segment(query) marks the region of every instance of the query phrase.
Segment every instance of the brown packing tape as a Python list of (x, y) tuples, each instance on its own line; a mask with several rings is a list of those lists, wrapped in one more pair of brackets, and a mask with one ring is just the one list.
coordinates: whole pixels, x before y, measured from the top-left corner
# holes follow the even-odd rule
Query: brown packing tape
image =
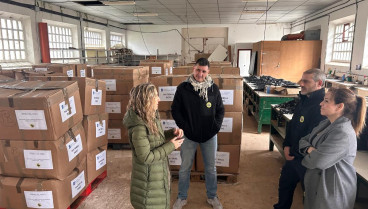
[(71, 139), (72, 140), (75, 142), (76, 142), (76, 138), (74, 133), (72, 129), (69, 129), (68, 132), (67, 132)]
[(38, 141), (34, 141), (34, 147), (38, 149), (39, 145)]
[(167, 77), (167, 82), (169, 86), (172, 86), (173, 84), (173, 77)]
[(96, 78), (95, 83), (96, 92), (98, 92), (98, 86), (99, 88), (98, 81)]
[(37, 191), (42, 191), (43, 187), (43, 180), (40, 179), (38, 182), (36, 187)]
[(24, 178), (20, 178), (17, 183), (16, 186), (17, 193), (21, 193), (21, 185), (24, 180)]
[(10, 140), (5, 140), (4, 145), (4, 147), (10, 147)]
[(219, 89), (223, 89), (223, 85), (224, 79), (220, 77), (219, 80)]

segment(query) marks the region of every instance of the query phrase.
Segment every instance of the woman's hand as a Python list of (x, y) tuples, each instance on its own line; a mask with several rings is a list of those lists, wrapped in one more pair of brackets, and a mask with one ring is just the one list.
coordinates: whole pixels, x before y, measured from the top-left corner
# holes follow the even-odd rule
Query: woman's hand
[(314, 150), (315, 150), (317, 149), (311, 146), (309, 148), (308, 146), (307, 153), (309, 154)]
[(170, 140), (174, 145), (175, 147), (175, 149), (177, 149), (181, 146), (184, 141), (184, 139), (179, 139), (178, 137), (174, 137), (174, 138)]
[(176, 128), (175, 128), (174, 132), (173, 132), (176, 137), (178, 138), (182, 138), (184, 135), (184, 133), (182, 129)]

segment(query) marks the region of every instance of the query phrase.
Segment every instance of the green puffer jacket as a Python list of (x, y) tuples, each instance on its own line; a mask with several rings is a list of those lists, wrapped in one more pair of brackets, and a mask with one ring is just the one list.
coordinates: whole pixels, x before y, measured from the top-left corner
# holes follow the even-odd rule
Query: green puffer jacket
[(169, 169), (168, 164), (168, 155), (175, 150), (174, 144), (169, 141), (167, 143), (165, 139), (170, 139), (174, 138), (173, 129), (163, 132), (160, 120), (156, 117), (156, 123), (159, 130), (159, 135), (153, 135), (144, 122), (134, 111), (128, 110), (123, 119), (123, 123), (128, 129), (129, 138), (132, 149), (132, 165), (131, 184), (130, 197), (131, 203), (135, 209), (170, 209)]

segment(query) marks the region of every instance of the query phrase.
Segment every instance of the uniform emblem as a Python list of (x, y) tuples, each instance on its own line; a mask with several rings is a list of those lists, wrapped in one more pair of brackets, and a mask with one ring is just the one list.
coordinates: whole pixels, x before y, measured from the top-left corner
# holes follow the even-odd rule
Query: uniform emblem
[(206, 108), (211, 108), (212, 106), (213, 105), (209, 102), (207, 102), (206, 106), (208, 107)]
[(300, 118), (300, 122), (303, 123), (304, 121), (304, 116), (301, 116)]

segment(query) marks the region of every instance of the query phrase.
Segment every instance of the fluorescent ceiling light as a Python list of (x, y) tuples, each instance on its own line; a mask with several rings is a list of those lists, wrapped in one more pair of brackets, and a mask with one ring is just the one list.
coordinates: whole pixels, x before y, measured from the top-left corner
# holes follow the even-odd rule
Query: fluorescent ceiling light
[(115, 6), (120, 5), (135, 5), (135, 1), (101, 1), (104, 5), (108, 5), (112, 6), (117, 5)]
[[(242, 2), (267, 2), (267, 0), (242, 0)], [(268, 0), (268, 2), (275, 2), (279, 0), (277, 0)]]
[(133, 13), (133, 16), (140, 17), (154, 16), (158, 16), (158, 14), (156, 13)]

